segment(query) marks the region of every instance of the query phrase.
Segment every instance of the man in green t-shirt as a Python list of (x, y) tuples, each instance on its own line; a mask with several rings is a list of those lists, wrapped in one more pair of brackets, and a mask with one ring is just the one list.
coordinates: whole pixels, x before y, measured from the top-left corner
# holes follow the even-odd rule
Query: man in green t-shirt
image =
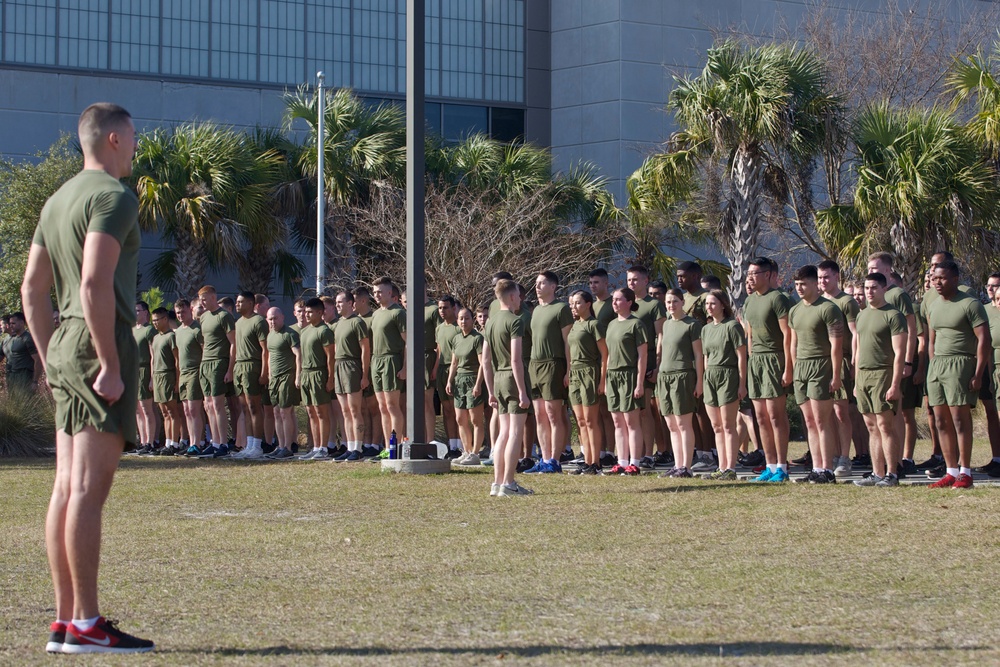
[(667, 442), (656, 442), (657, 424), (662, 421), (655, 398), (656, 380), (659, 364), (660, 339), (667, 314), (664, 304), (648, 294), (649, 272), (645, 266), (635, 265), (628, 268), (626, 275), (627, 286), (635, 292), (637, 309), (635, 315), (645, 327), (650, 352), (655, 349), (658, 354), (648, 353), (647, 358), (647, 368), (645, 376), (645, 391), (640, 403), (641, 420), (643, 441), (643, 454), (638, 467), (647, 469), (655, 466), (654, 451), (662, 456), (667, 450)]
[(269, 331), (266, 340), (268, 359), (267, 390), (270, 396), (275, 419), (275, 431), (278, 441), (278, 446), (268, 457), (275, 459), (284, 459), (293, 457), (292, 445), (297, 439), (297, 424), (295, 409), (301, 401), (299, 388), (302, 364), (299, 333), (286, 325), (283, 313), (278, 307), (268, 308), (267, 317)]
[(440, 402), (442, 419), (449, 446), (447, 458), (456, 459), (463, 455), (462, 442), (460, 437), (453, 398), (447, 391), (448, 376), (452, 358), (452, 341), (460, 330), (457, 323), (459, 308), (457, 300), (451, 295), (444, 295), (437, 299), (436, 308), (440, 323), (436, 326), (434, 334), (435, 348), (435, 358), (433, 372), (437, 394)]
[[(684, 293), (684, 312), (704, 326), (708, 322), (704, 304), (708, 292), (701, 285), (703, 270), (698, 262), (684, 261), (677, 266), (676, 277), (678, 286)], [(715, 441), (715, 434), (704, 404), (703, 397), (699, 396), (695, 398), (696, 407), (694, 419), (696, 442), (696, 460), (691, 470), (695, 472), (713, 471), (719, 468), (717, 458), (713, 452)]]
[(888, 282), (883, 274), (873, 273), (865, 277), (864, 288), (867, 305), (857, 316), (853, 352), (856, 377), (855, 390), (858, 406), (870, 434), (870, 446), (873, 462), (872, 476), (854, 482), (859, 486), (898, 486), (896, 466), (901, 450), (901, 442), (895, 429), (893, 414), (898, 411), (907, 340), (906, 321), (901, 312), (884, 301)]
[(791, 330), (791, 360), (795, 398), (803, 413), (814, 470), (803, 481), (814, 483), (834, 483), (833, 461), (839, 452), (837, 429), (833, 419), (833, 397), (842, 384), (844, 328), (844, 316), (837, 306), (821, 295), (818, 285), (818, 270), (813, 264), (798, 268), (793, 277), (796, 291), (800, 299), (789, 311), (788, 323)]
[[(340, 404), (335, 397), (331, 400), (328, 408), (330, 412), (330, 441), (326, 444), (335, 458), (348, 453), (346, 444), (339, 444), (339, 436), (343, 435), (346, 441), (347, 435), (345, 417)], [(325, 295), (320, 297), (324, 305), (324, 311), (323, 320), (330, 330), (334, 331), (339, 318), (335, 297)]]
[[(839, 307), (845, 320), (843, 351), (842, 387), (833, 395), (833, 410), (839, 446), (839, 451), (833, 463), (835, 477), (849, 477), (852, 470), (852, 462), (850, 454), (854, 417), (852, 413), (857, 412), (854, 388), (854, 373), (853, 360), (857, 343), (856, 322), (860, 308), (854, 298), (841, 289), (840, 279), (841, 275), (839, 266), (835, 261), (827, 259), (818, 264), (818, 283), (822, 295)], [(854, 442), (859, 454), (866, 453), (860, 442)]]
[[(137, 348), (130, 331), (134, 321), (134, 304), (141, 237), (138, 224), (138, 202), (133, 192), (118, 180), (130, 176), (136, 144), (135, 129), (128, 111), (117, 105), (100, 103), (89, 106), (79, 118), (78, 133), (83, 156), (83, 170), (60, 187), (44, 206), (31, 244), (22, 289), (25, 312), (55, 400), (56, 450), (56, 478), (46, 520), (46, 544), (55, 591), (54, 619), (46, 649), (53, 652), (151, 652), (154, 643), (127, 635), (100, 615), (97, 590), (103, 511), (124, 446), (136, 444), (135, 413), (138, 390)], [(52, 288), (63, 323), (54, 331)]]
[(200, 382), (200, 368), (203, 342), (199, 322), (194, 318), (192, 304), (187, 299), (181, 298), (174, 302), (175, 313), (180, 325), (174, 332), (178, 350), (178, 362), (179, 368), (178, 391), (190, 439), (185, 448), (187, 455), (196, 455), (200, 453), (199, 444), (204, 436), (204, 420), (203, 397)]
[[(609, 283), (609, 275), (606, 269), (600, 267), (589, 272), (588, 285), (594, 298), (593, 307), (593, 313), (598, 322), (602, 335), (606, 332), (608, 323), (616, 318), (611, 302), (612, 296)], [(613, 421), (607, 405), (607, 396), (603, 393), (599, 393), (598, 400), (601, 428), (604, 436), (602, 440), (605, 448), (599, 455), (607, 462), (616, 458), (607, 447), (614, 447), (615, 438)]]
[(406, 313), (399, 303), (399, 291), (390, 278), (384, 277), (374, 283), (374, 296), (380, 307), (372, 315), (371, 330), (372, 360), (371, 365), (371, 376), (379, 406), (383, 433), (387, 441), (394, 430), (400, 443), (406, 434), (405, 415), (401, 406), (401, 399), (406, 378)]
[[(437, 357), (435, 333), (437, 327), (441, 322), (436, 299), (429, 299), (425, 289), (423, 301), (424, 345), (423, 355), (424, 363), (424, 375), (423, 380), (424, 396), (425, 437), (429, 442), (436, 441), (436, 421), (434, 399), (437, 381), (435, 370)], [(405, 396), (403, 402), (405, 406)]]
[[(273, 407), (270, 400), (270, 393), (265, 386), (261, 393), (261, 399), (263, 414), (263, 451), (267, 450), (269, 445), (273, 444), (276, 436), (275, 429), (275, 421)], [(270, 298), (266, 295), (258, 293), (254, 295), (254, 312), (266, 320), (267, 314), (271, 307)]]
[[(373, 456), (377, 455), (385, 443), (382, 429), (381, 414), (372, 383), (370, 366), (367, 378), (367, 386), (362, 390), (363, 404), (363, 429), (366, 443), (362, 448), (363, 456)], [(364, 320), (368, 328), (370, 341), (372, 318), (375, 312), (371, 304), (373, 298), (368, 287), (361, 285), (353, 290), (355, 313)]]
[(946, 466), (946, 474), (930, 488), (971, 488), (973, 484), (971, 466), (973, 439), (971, 409), (976, 403), (984, 371), (988, 368), (991, 345), (986, 313), (981, 303), (967, 293), (959, 290), (959, 267), (952, 259), (938, 262), (932, 274), (932, 283), (939, 296), (928, 311), (929, 342), (928, 349), (930, 360), (927, 384), (927, 401), (934, 413)]
[(263, 456), (264, 420), (262, 394), (267, 391), (266, 384), (268, 373), (268, 353), (266, 347), (268, 332), (268, 324), (264, 318), (255, 312), (255, 294), (249, 291), (241, 291), (236, 298), (236, 310), (240, 317), (235, 323), (235, 338), (236, 360), (233, 373), (233, 379), (237, 395), (241, 401), (247, 434), (245, 448), (232, 457), (237, 458), (258, 458)]
[(788, 480), (787, 461), (789, 434), (789, 423), (786, 404), (787, 389), (792, 383), (791, 348), (791, 331), (788, 325), (789, 301), (783, 293), (772, 286), (777, 269), (774, 261), (766, 257), (758, 257), (750, 262), (747, 273), (748, 294), (743, 311), (743, 321), (748, 343), (747, 387), (757, 421), (766, 467), (755, 481), (764, 482), (784, 482)]
[(304, 404), (306, 405), (314, 449), (299, 458), (302, 460), (316, 460), (329, 459), (331, 452), (327, 444), (330, 438), (331, 423), (328, 405), (332, 399), (335, 386), (335, 341), (334, 334), (323, 320), (324, 306), (322, 299), (314, 297), (306, 300), (305, 309), (308, 325), (302, 329), (299, 335), (301, 355), (300, 387)]
[(154, 450), (154, 443), (158, 430), (158, 422), (154, 408), (151, 362), (152, 358), (152, 342), (156, 332), (150, 324), (150, 313), (148, 303), (140, 300), (135, 303), (136, 324), (132, 331), (137, 346), (139, 358), (139, 389), (136, 416), (140, 445), (136, 453), (143, 454), (152, 454)]
[(207, 284), (199, 290), (199, 297), (205, 310), (199, 318), (203, 341), (203, 350), (200, 368), (201, 384), (211, 435), (211, 443), (200, 455), (208, 458), (217, 458), (230, 454), (227, 440), (227, 385), (232, 382), (236, 357), (236, 345), (235, 322), (231, 314), (220, 305), (216, 289)]
[(41, 360), (31, 335), (27, 330), (24, 314), (16, 311), (7, 318), (8, 335), (3, 339), (0, 345), (0, 359), (6, 359), (5, 372), (8, 389), (20, 389), (32, 392), (36, 391), (38, 382), (41, 376), (42, 366)]
[(531, 495), (532, 491), (520, 486), (514, 478), (522, 445), (523, 432), (530, 401), (526, 383), (522, 349), (524, 333), (524, 321), (514, 313), (522, 306), (519, 286), (513, 280), (499, 279), (494, 290), (499, 307), (487, 322), (482, 355), (482, 365), (490, 403), (495, 408), (498, 415), (499, 428), (492, 454), (494, 465), (494, 478), (490, 492), (490, 496), (512, 496)]
[(339, 318), (334, 328), (335, 346), (335, 391), (345, 422), (346, 451), (335, 457), (335, 461), (360, 461), (365, 454), (363, 450), (365, 434), (363, 428), (363, 391), (368, 385), (371, 357), (371, 343), (368, 325), (355, 311), (355, 298), (350, 291), (342, 291), (335, 297)]
[(165, 440), (162, 448), (155, 453), (164, 455), (176, 455), (182, 453), (180, 442), (182, 431), (181, 415), (178, 402), (179, 360), (175, 334), (171, 329), (167, 309), (161, 307), (153, 310), (151, 322), (156, 333), (152, 342), (153, 397), (162, 414)]

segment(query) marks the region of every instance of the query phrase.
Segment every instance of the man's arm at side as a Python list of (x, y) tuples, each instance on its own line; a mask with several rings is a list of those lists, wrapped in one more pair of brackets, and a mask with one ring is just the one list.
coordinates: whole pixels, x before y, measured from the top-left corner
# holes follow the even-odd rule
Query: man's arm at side
[(54, 281), (50, 257), (45, 247), (32, 244), (30, 250), (25, 274), (21, 289), (22, 302), (28, 327), (34, 340), (41, 365), (45, 364), (48, 346), (54, 330), (50, 294)]

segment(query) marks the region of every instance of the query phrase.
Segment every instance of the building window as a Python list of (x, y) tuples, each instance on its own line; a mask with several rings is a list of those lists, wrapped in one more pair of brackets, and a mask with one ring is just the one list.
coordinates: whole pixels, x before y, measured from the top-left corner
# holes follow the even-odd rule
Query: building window
[(506, 143), (523, 140), (525, 132), (525, 111), (521, 109), (499, 108), (491, 108), (490, 136), (494, 139)]

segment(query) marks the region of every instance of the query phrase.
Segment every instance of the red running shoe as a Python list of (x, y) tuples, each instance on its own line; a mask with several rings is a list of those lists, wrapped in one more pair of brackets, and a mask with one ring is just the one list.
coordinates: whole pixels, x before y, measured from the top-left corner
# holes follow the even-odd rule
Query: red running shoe
[(628, 476), (637, 476), (641, 474), (639, 467), (635, 465), (629, 465), (624, 468), (624, 470), (621, 474)]
[[(955, 483), (957, 482), (956, 478), (949, 474), (945, 474), (942, 478), (930, 485), (930, 488), (952, 488)], [(971, 477), (969, 481), (971, 487)]]
[(154, 650), (154, 642), (142, 639), (127, 634), (118, 629), (115, 622), (101, 617), (91, 629), (84, 631), (80, 630), (72, 623), (67, 626), (63, 650), (63, 654), (98, 653), (135, 653), (148, 652)]
[(610, 475), (621, 475), (625, 474), (626, 468), (617, 463), (605, 474)]
[(46, 651), (49, 653), (62, 653), (67, 629), (66, 623), (52, 622), (50, 626), (50, 633), (48, 641), (46, 645)]
[(971, 475), (965, 474), (960, 474), (957, 479), (953, 482), (952, 488), (958, 489), (973, 488), (973, 479)]

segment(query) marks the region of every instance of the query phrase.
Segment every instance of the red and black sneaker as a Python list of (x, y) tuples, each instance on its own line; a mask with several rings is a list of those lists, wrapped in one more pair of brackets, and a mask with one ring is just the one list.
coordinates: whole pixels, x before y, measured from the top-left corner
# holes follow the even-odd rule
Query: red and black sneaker
[(605, 473), (607, 475), (623, 475), (625, 472), (625, 467), (621, 465), (616, 463), (612, 468)]
[(641, 474), (641, 470), (638, 466), (630, 464), (624, 468), (623, 475), (630, 476), (636, 476)]
[(968, 488), (973, 488), (973, 479), (971, 475), (965, 474), (960, 474), (955, 480), (951, 488), (961, 489)]
[(931, 484), (929, 488), (935, 489), (940, 488), (951, 488), (958, 481), (955, 477), (947, 473), (937, 481)]
[(154, 645), (152, 641), (142, 639), (126, 634), (117, 628), (116, 622), (100, 617), (96, 624), (90, 629), (86, 631), (81, 630), (71, 623), (67, 627), (62, 652), (66, 654), (97, 653), (135, 653), (148, 652), (154, 650)]
[(50, 626), (50, 632), (46, 647), (46, 651), (50, 653), (62, 653), (67, 629), (66, 624), (57, 621), (53, 621)]

